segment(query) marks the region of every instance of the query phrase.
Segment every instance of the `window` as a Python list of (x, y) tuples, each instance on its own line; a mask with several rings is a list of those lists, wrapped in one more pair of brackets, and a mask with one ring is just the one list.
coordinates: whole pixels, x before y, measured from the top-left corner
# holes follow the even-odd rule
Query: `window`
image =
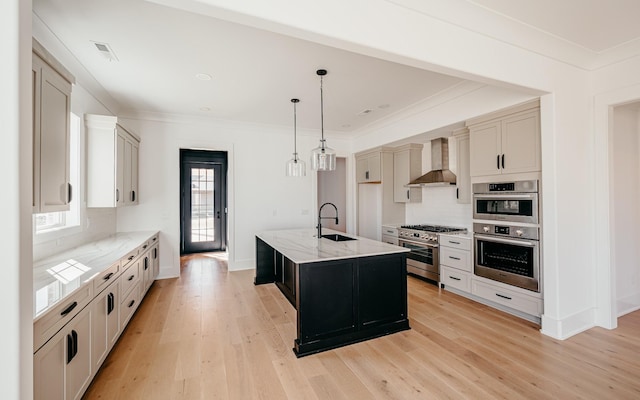
[(80, 140), (81, 118), (71, 112), (70, 119), (70, 181), (73, 188), (73, 194), (69, 211), (37, 214), (34, 215), (35, 233), (39, 234), (53, 231), (80, 225), (80, 148)]

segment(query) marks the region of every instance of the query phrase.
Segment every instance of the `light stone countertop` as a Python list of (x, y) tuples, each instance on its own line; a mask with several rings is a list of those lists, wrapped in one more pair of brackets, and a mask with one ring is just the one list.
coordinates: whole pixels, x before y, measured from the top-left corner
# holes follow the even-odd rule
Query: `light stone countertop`
[(334, 260), (352, 258), (409, 252), (409, 249), (345, 233), (323, 228), (322, 234), (339, 234), (358, 239), (350, 241), (336, 242), (325, 238), (317, 239), (317, 229), (304, 229), (269, 231), (260, 233), (256, 236), (295, 263), (299, 264)]
[(141, 231), (117, 233), (104, 239), (89, 243), (37, 261), (34, 265), (34, 283), (33, 287), (34, 313), (34, 320), (43, 315), (51, 308), (86, 284), (91, 284), (94, 277), (117, 262), (128, 253), (144, 243), (158, 233), (157, 231)]

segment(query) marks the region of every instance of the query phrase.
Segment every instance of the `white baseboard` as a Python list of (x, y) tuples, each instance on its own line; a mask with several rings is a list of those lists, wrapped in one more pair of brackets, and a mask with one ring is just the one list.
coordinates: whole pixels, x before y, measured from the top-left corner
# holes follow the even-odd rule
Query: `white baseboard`
[(557, 319), (544, 315), (541, 316), (542, 327), (541, 332), (546, 335), (560, 340), (564, 340), (579, 333), (587, 330), (595, 326), (595, 310), (591, 308), (562, 319)]

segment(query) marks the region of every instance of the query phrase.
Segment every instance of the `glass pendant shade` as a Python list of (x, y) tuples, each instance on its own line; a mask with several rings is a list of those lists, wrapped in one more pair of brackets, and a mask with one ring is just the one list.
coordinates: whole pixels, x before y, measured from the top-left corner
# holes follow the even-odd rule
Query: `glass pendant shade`
[(320, 76), (321, 118), (321, 135), (320, 146), (312, 150), (311, 155), (311, 169), (319, 171), (332, 171), (336, 169), (336, 154), (334, 150), (326, 146), (324, 135), (323, 97), (323, 76), (327, 74), (327, 70), (321, 69), (317, 71), (317, 75)]
[(331, 171), (336, 169), (336, 154), (334, 150), (328, 147), (326, 147), (324, 138), (322, 139), (319, 147), (312, 150), (311, 157), (311, 169), (319, 171)]
[(304, 162), (298, 158), (296, 137), (297, 137), (296, 133), (297, 118), (296, 105), (299, 101), (299, 99), (290, 99), (294, 106), (294, 149), (293, 158), (288, 161), (286, 165), (286, 176), (297, 177), (302, 177), (306, 175), (306, 167)]
[(301, 177), (306, 175), (306, 169), (305, 162), (297, 158), (297, 153), (294, 153), (294, 157), (287, 162), (286, 167), (286, 176), (297, 177)]

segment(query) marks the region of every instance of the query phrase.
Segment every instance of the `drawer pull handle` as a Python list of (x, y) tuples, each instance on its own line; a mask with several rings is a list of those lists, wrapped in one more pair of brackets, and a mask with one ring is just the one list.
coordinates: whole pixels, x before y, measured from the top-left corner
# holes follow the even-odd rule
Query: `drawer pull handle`
[(460, 281), (462, 279), (457, 277), (451, 276), (449, 276), (449, 278), (456, 281)]
[(60, 315), (63, 316), (65, 316), (71, 312), (78, 304), (78, 303), (74, 301), (71, 305), (62, 311)]
[(131, 300), (129, 304), (128, 305), (129, 309), (130, 308), (135, 304), (135, 300)]
[(152, 240), (152, 241), (156, 241), (157, 239), (155, 236)]
[(461, 245), (460, 244), (460, 242), (450, 241), (448, 242), (451, 244)]
[(461, 260), (459, 257), (449, 256), (449, 258), (455, 260), (459, 260), (457, 261)]
[(146, 244), (144, 245), (143, 245), (142, 249), (143, 247), (143, 250), (147, 248), (149, 246)]
[(135, 275), (132, 275), (126, 280), (131, 281), (134, 279)]
[(103, 277), (103, 280), (107, 281), (108, 280), (115, 274), (112, 272)]
[(129, 261), (134, 260), (132, 259), (136, 256), (134, 255), (133, 255), (129, 257), (128, 258)]
[(504, 295), (502, 295), (498, 293), (496, 293), (496, 296), (509, 300), (512, 300), (512, 298)]

